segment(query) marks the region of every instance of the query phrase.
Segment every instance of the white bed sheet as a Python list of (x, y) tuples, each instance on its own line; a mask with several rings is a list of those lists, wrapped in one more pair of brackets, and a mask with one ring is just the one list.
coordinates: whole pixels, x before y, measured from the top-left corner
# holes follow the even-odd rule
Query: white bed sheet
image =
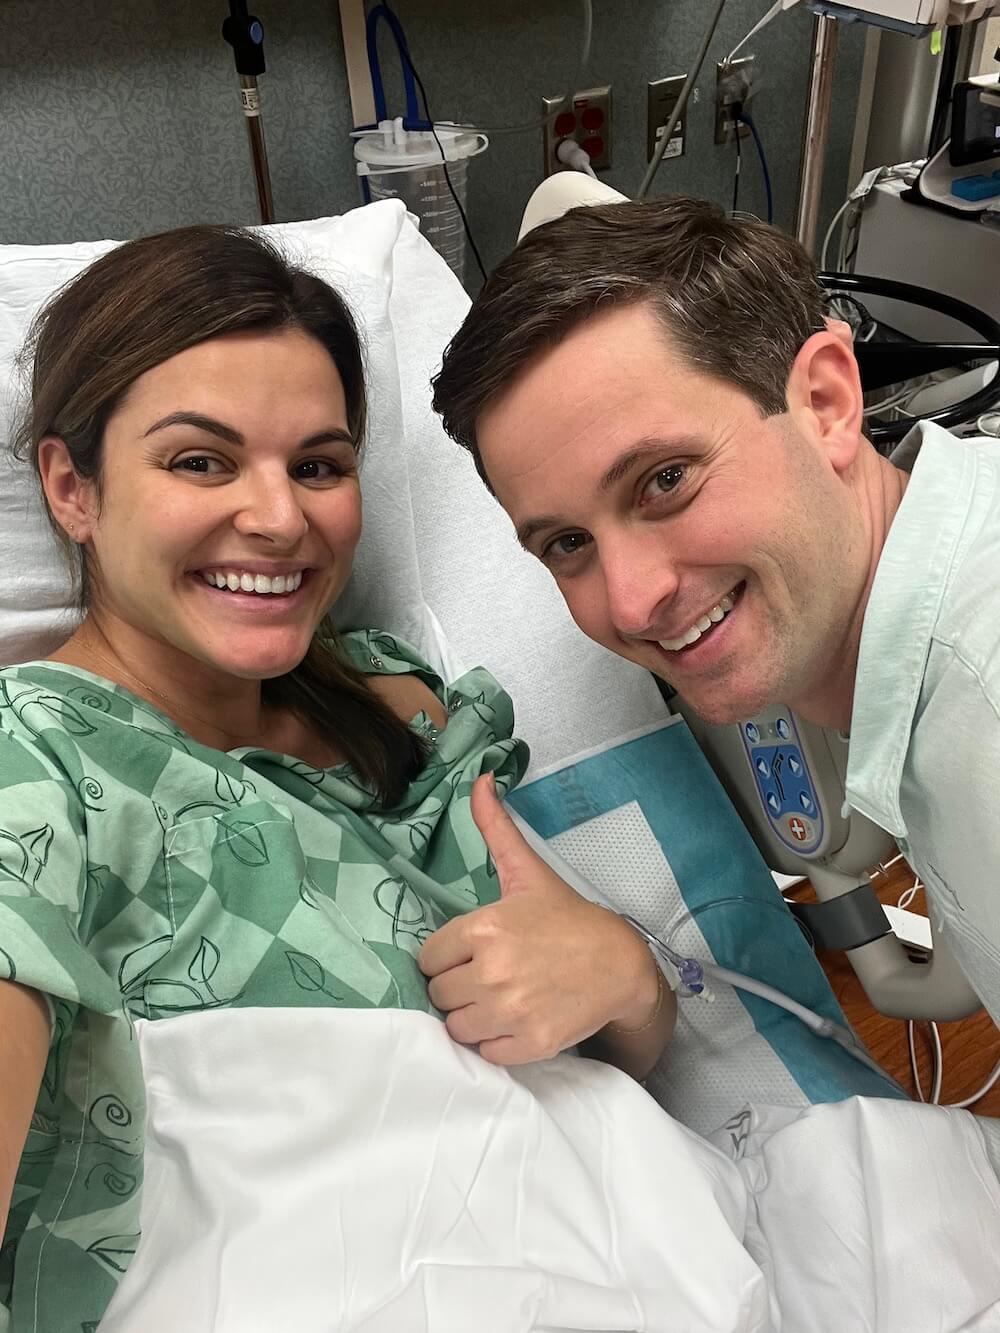
[(508, 1073), (452, 1043), (439, 1019), (410, 1011), (234, 1010), (137, 1025), (150, 1098), (141, 1245), (101, 1327), (101, 1333), (254, 1333), (281, 1328), (349, 1333), (558, 1333), (574, 1330), (641, 1330), (645, 1333), (952, 1333), (1000, 1329), (1000, 1192), (973, 1116), (934, 1108), (861, 1100), (799, 1112), (750, 1110), (721, 1131), (714, 1146), (671, 1120), (632, 1080), (605, 1066), (568, 1056)]

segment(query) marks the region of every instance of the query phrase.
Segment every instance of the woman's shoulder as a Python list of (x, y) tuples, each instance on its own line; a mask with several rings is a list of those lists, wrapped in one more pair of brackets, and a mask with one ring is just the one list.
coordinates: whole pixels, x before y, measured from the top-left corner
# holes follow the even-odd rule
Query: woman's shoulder
[(148, 732), (179, 734), (179, 729), (164, 715), (126, 689), (85, 669), (55, 661), (39, 660), (0, 669), (0, 731), (38, 738), (42, 732), (62, 731), (70, 740), (81, 741), (109, 730), (116, 735), (122, 725), (138, 727)]
[[(421, 709), (439, 731), (447, 720), (448, 747), (486, 743), (513, 735), (514, 717), (511, 699), (488, 670), (479, 666), (446, 683), (438, 672), (414, 647), (390, 632), (372, 629), (344, 632), (338, 637), (342, 652), (355, 667), (371, 678), (370, 682), (400, 715), (413, 704), (408, 721)], [(436, 701), (436, 710), (427, 705)], [(526, 747), (519, 743), (526, 756)]]
[(340, 636), (341, 651), (351, 664), (369, 678), (370, 689), (404, 722), (409, 722), (422, 711), (437, 728), (443, 728), (447, 721), (444, 684), (439, 675), (411, 644), (385, 631), (367, 629), (347, 632)]
[(432, 681), (440, 685), (442, 679), (427, 659), (405, 640), (387, 631), (368, 628), (343, 632), (337, 637), (341, 652), (356, 669), (367, 675), (392, 676), (411, 674), (420, 677), (433, 689)]

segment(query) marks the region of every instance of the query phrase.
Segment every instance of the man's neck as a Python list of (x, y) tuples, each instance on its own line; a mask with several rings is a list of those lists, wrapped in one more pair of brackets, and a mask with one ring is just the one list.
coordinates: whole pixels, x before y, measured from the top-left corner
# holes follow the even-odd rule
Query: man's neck
[[(792, 706), (801, 717), (818, 725), (846, 732), (850, 730), (856, 678), (864, 619), (880, 559), (892, 524), (900, 507), (910, 476), (869, 447), (864, 447), (859, 455), (857, 475), (852, 481), (864, 525), (866, 548), (863, 554), (859, 592), (847, 623), (838, 637), (834, 656), (828, 659), (821, 679)], [(831, 670), (832, 660), (838, 664)]]

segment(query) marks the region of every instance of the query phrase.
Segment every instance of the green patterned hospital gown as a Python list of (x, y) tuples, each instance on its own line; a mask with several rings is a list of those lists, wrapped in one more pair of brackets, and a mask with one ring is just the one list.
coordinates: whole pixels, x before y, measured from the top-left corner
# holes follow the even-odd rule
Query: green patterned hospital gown
[[(322, 771), (286, 756), (252, 748), (223, 753), (200, 745), (142, 700), (84, 670), (40, 663), (0, 671), (0, 975), (44, 992), (53, 1006), (53, 1034), (43, 1083), (17, 1179), (0, 1261), (0, 1333), (87, 1333), (95, 1329), (137, 1244), (144, 1127), (144, 1090), (132, 1018), (157, 1019), (227, 1006), (313, 1006), (431, 1008), (415, 956), (425, 937), (452, 915), (497, 898), (496, 881), (469, 811), (469, 789), (480, 772), (494, 771), (501, 793), (518, 781), (528, 760), (524, 744), (511, 739), (511, 702), (484, 670), (472, 671), (448, 689), (410, 649), (390, 636), (367, 631), (344, 636), (345, 653), (366, 673), (415, 673), (444, 700), (451, 718), (440, 735), (423, 712), (410, 725), (434, 742), (431, 757), (398, 806), (382, 810), (346, 765)], [(393, 852), (426, 872), (442, 888), (416, 894), (389, 864)]]

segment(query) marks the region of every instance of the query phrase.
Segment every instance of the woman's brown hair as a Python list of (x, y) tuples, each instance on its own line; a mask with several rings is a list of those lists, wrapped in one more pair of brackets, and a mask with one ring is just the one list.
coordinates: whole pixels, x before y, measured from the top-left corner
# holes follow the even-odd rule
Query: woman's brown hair
[[(322, 279), (289, 263), (263, 238), (235, 228), (196, 226), (145, 237), (120, 245), (93, 263), (56, 295), (36, 318), (21, 359), (30, 366), (30, 405), (12, 446), (15, 456), (32, 464), (37, 476), (39, 441), (51, 435), (63, 440), (78, 476), (94, 482), (99, 498), (105, 425), (132, 384), (146, 372), (188, 348), (215, 337), (244, 331), (298, 330), (317, 340), (330, 354), (343, 383), (350, 433), (359, 451), (365, 434), (366, 400), (363, 353), (355, 322), (344, 300)], [(384, 806), (396, 803), (427, 757), (422, 741), (369, 690), (365, 676), (345, 661), (329, 619), (321, 624), (303, 661), (286, 675), (262, 682), (262, 697), (269, 705), (289, 708), (341, 748), (360, 777), (372, 786)], [(69, 540), (49, 509), (49, 518), (72, 567), (80, 611), (91, 606), (94, 574), (80, 548)]]

